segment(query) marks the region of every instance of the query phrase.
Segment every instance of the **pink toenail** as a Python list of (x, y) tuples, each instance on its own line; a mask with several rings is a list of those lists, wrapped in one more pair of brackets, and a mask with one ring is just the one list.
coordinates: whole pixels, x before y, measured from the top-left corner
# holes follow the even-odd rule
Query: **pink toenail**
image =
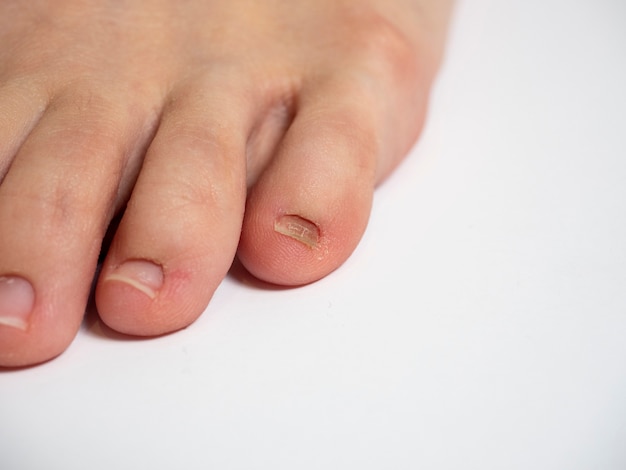
[(156, 293), (161, 287), (163, 283), (163, 273), (162, 268), (151, 262), (140, 260), (126, 261), (105, 278), (105, 281), (116, 281), (124, 283), (133, 287), (142, 292), (152, 299), (156, 298)]
[(312, 248), (317, 247), (319, 243), (320, 232), (318, 227), (312, 222), (296, 215), (284, 215), (275, 222), (274, 229), (277, 232), (290, 237)]
[(0, 276), (0, 325), (9, 326), (23, 330), (27, 330), (28, 320), (34, 305), (34, 291), (30, 283), (23, 278), (11, 276)]

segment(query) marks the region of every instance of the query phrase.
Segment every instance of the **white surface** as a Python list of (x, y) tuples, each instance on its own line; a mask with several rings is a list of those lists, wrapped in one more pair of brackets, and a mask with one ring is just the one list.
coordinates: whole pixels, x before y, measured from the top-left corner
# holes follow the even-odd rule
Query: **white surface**
[(175, 335), (147, 341), (130, 341), (114, 337), (90, 320), (66, 354), (42, 367), (0, 374), (0, 466), (3, 470), (58, 469), (489, 469), (626, 469), (626, 3), (619, 0), (587, 1), (532, 0), (524, 1), (474, 0), (459, 3), (447, 60), (435, 92), (428, 128), (412, 156), (378, 192), (369, 229), (359, 249), (344, 267), (318, 284), (295, 290), (267, 290), (231, 277), (225, 281), (205, 315), (190, 328)]

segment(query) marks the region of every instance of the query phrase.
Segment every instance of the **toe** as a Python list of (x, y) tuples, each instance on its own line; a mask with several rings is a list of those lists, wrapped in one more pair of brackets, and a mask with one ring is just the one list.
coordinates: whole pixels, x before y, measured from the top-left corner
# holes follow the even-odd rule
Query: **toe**
[(301, 94), (295, 118), (272, 160), (250, 192), (238, 254), (242, 262), (251, 273), (265, 281), (288, 285), (304, 284), (321, 278), (342, 264), (357, 245), (366, 226), (371, 206), (373, 190), (379, 173), (383, 171), (378, 105), (367, 93), (357, 91), (343, 80), (335, 80)]
[(423, 126), (428, 91), (432, 78), (430, 61), (417, 59), (415, 45), (407, 36), (379, 21), (354, 30), (352, 37), (363, 40), (333, 43), (337, 48), (325, 61), (310, 68), (298, 94), (295, 117), (273, 158), (252, 188), (247, 202), (246, 213), (238, 254), (241, 261), (251, 273), (266, 281), (286, 285), (297, 285), (314, 281), (328, 274), (341, 265), (355, 249), (365, 229), (370, 212), (374, 187), (388, 175), (415, 142)]
[(119, 180), (134, 140), (128, 136), (139, 136), (138, 121), (130, 108), (121, 108), (95, 96), (82, 94), (75, 90), (72, 98), (62, 96), (55, 99), (13, 158), (0, 187), (0, 365), (15, 366), (37, 363), (55, 357), (68, 346), (77, 331), (84, 313), (103, 234), (113, 209)]
[(154, 139), (147, 152), (142, 169), (102, 269), (96, 291), (96, 300), (99, 313), (105, 323), (120, 332), (137, 335), (155, 335), (167, 333), (187, 326), (204, 311), (213, 293), (231, 265), (239, 238), (245, 202), (245, 161), (246, 141), (251, 125), (253, 99), (247, 95), (248, 86), (235, 79), (202, 78), (185, 83), (173, 91)]

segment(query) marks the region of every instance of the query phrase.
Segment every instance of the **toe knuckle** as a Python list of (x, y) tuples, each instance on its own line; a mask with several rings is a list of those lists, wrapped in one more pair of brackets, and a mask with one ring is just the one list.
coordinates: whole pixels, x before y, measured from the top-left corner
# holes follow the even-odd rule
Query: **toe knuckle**
[(363, 115), (361, 119), (356, 119), (346, 111), (346, 114), (338, 112), (315, 123), (316, 129), (320, 134), (329, 138), (322, 138), (314, 150), (318, 153), (336, 161), (329, 169), (333, 175), (333, 179), (337, 179), (344, 182), (357, 180), (369, 181), (374, 178), (376, 163), (380, 153), (380, 135), (373, 121)]
[(407, 78), (414, 79), (417, 75), (420, 67), (416, 44), (414, 40), (390, 20), (380, 15), (373, 15), (356, 30), (357, 37), (355, 54), (365, 66), (376, 74), (395, 81), (405, 80)]
[(12, 207), (13, 217), (9, 218), (19, 221), (24, 222), (23, 214), (29, 214), (29, 220), (37, 222), (37, 230), (42, 237), (55, 239), (64, 237), (69, 233), (83, 233), (94, 217), (94, 209), (91, 204), (77, 194), (75, 186), (65, 181), (61, 182), (56, 178), (51, 178), (48, 182), (29, 189), (13, 193), (5, 191), (2, 196), (3, 203), (8, 204)]
[(212, 205), (216, 191), (214, 191), (210, 184), (201, 185), (189, 182), (180, 181), (174, 186), (170, 187), (167, 196), (169, 203), (169, 208), (173, 214), (189, 213), (191, 211), (198, 211), (202, 212)]

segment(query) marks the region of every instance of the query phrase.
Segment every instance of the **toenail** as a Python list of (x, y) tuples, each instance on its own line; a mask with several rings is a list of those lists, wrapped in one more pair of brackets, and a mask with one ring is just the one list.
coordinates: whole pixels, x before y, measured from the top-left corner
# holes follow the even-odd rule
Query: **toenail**
[(163, 273), (162, 268), (151, 262), (140, 260), (132, 260), (124, 263), (118, 267), (110, 274), (105, 279), (105, 281), (116, 281), (124, 283), (133, 287), (142, 292), (152, 299), (156, 298), (156, 293), (161, 287), (163, 283)]
[(282, 215), (275, 223), (274, 230), (279, 233), (290, 237), (308, 246), (313, 248), (318, 246), (320, 234), (319, 229), (314, 223), (299, 216), (295, 215)]
[(28, 320), (34, 305), (34, 291), (30, 283), (21, 277), (9, 276), (0, 276), (0, 325), (9, 326), (23, 330), (27, 330)]

